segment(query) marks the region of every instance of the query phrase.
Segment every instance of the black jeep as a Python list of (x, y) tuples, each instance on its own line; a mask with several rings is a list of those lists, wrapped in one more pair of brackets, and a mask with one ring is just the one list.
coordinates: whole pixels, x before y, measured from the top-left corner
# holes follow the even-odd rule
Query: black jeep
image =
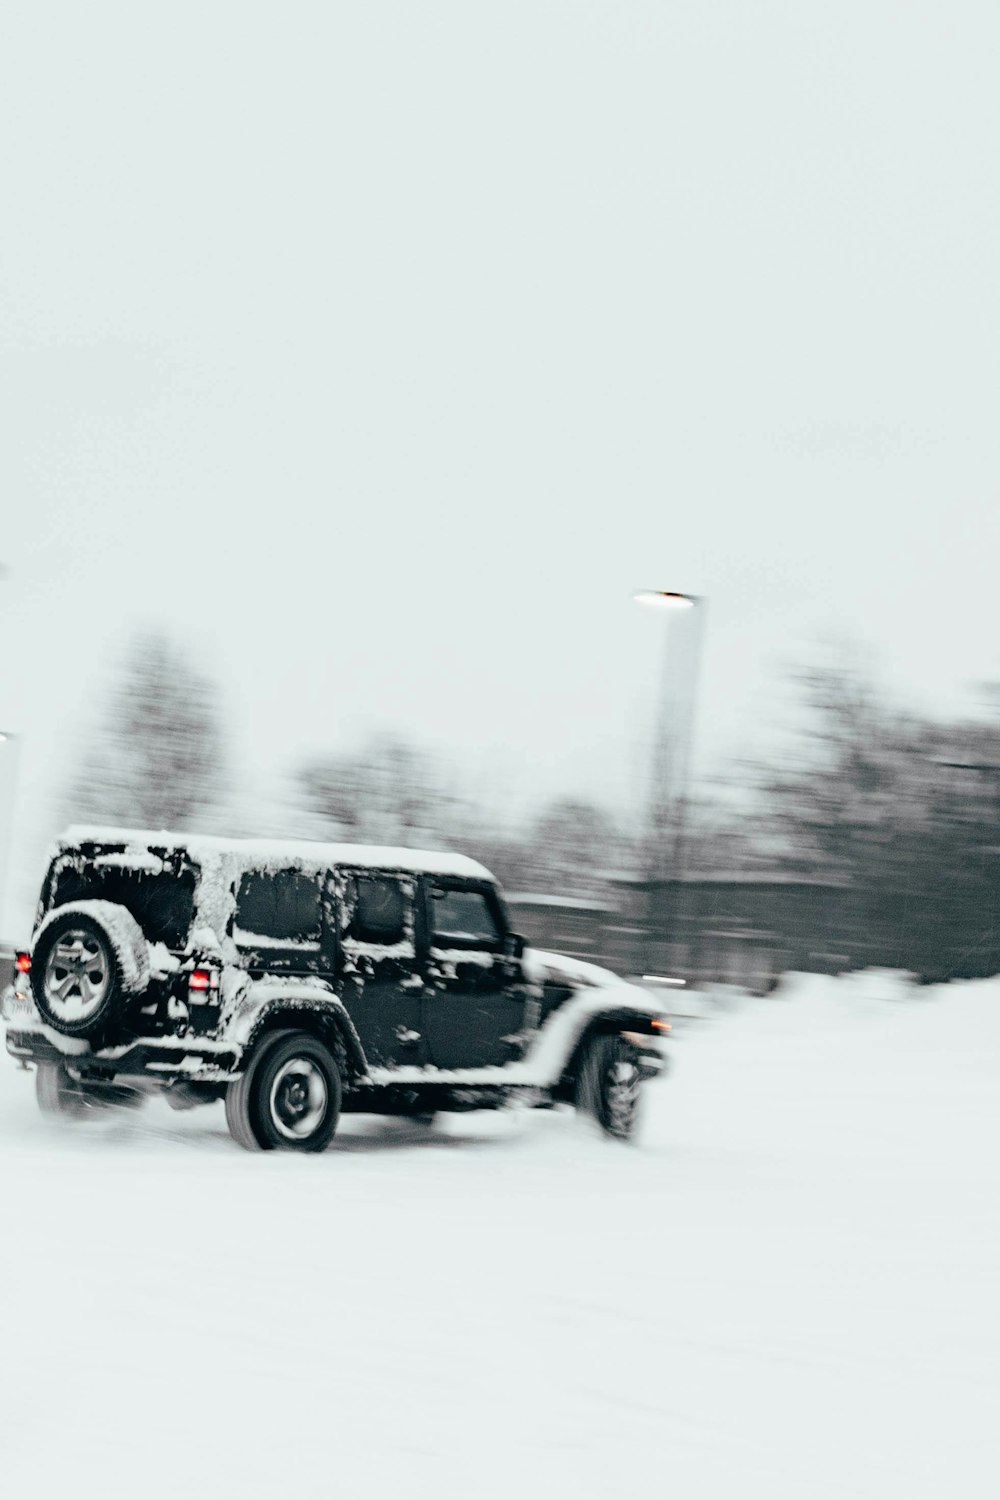
[(566, 1101), (590, 1113), (608, 1134), (624, 1139), (633, 1133), (641, 1082), (664, 1069), (660, 1044), (670, 1025), (648, 993), (595, 966), (536, 952), (511, 930), (501, 891), (487, 870), (466, 857), (412, 850), (314, 843), (257, 842), (119, 829), (72, 829), (59, 841), (42, 885), (31, 952), (17, 955), (15, 981), (2, 1002), (8, 1053), (34, 1070), (41, 1109), (73, 1119), (111, 1105), (134, 1105), (155, 1090), (179, 1109), (223, 1098), (231, 1134), (247, 1149), (321, 1150), (330, 1142), (342, 1110), (430, 1117), (437, 1111), (497, 1107), (516, 1096), (539, 1108)]

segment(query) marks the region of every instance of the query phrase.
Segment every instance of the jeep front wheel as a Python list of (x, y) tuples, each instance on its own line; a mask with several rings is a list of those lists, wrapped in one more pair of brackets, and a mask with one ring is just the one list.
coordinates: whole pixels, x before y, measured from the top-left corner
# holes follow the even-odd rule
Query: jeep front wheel
[(592, 1117), (607, 1135), (623, 1141), (633, 1138), (637, 1122), (643, 1073), (634, 1049), (619, 1036), (607, 1035), (593, 1038), (587, 1045), (578, 1069), (575, 1096), (576, 1108)]
[(334, 1057), (322, 1041), (306, 1032), (280, 1031), (266, 1038), (256, 1050), (244, 1074), (229, 1086), (224, 1106), (231, 1135), (247, 1150), (273, 1149), (318, 1152), (328, 1147), (338, 1124), (342, 1095), (341, 1077)]

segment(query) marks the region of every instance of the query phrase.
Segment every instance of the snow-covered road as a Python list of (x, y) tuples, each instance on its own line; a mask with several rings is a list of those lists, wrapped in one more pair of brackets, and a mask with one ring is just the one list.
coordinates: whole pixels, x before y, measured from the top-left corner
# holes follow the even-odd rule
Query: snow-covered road
[(570, 1113), (453, 1116), (434, 1128), (348, 1117), (328, 1155), (314, 1159), (244, 1154), (227, 1138), (221, 1106), (178, 1117), (162, 1106), (60, 1131), (36, 1115), (30, 1079), (0, 1058), (0, 1298), (0, 1486), (5, 1496), (408, 1497), (552, 1496), (985, 1497), (999, 1493), (1000, 1266), (1000, 982), (900, 994), (874, 977), (838, 981), (801, 980), (787, 996), (757, 1001), (678, 1033), (673, 1077), (650, 1090), (646, 1128), (638, 1149), (596, 1139)]

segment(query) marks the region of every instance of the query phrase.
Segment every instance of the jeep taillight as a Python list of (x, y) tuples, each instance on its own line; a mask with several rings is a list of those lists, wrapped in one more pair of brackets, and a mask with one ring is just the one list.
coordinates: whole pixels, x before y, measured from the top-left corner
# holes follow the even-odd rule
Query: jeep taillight
[(17, 952), (15, 956), (14, 967), (16, 972), (22, 974), (29, 974), (31, 967), (31, 957), (29, 952)]
[(191, 971), (189, 978), (189, 991), (194, 992), (203, 992), (216, 991), (218, 987), (218, 970), (203, 968), (196, 968)]

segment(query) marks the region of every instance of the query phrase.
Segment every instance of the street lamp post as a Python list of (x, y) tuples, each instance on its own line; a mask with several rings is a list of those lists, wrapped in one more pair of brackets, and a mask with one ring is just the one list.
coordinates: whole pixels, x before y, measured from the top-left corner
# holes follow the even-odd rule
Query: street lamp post
[(663, 913), (657, 892), (669, 872), (676, 893), (669, 915), (675, 926), (681, 905), (681, 886), (687, 862), (687, 833), (693, 725), (707, 604), (702, 596), (667, 590), (643, 590), (633, 596), (635, 602), (671, 615), (666, 637), (656, 725), (654, 730), (645, 836), (645, 875), (647, 886), (645, 957), (647, 970), (652, 968), (656, 945), (655, 933)]

